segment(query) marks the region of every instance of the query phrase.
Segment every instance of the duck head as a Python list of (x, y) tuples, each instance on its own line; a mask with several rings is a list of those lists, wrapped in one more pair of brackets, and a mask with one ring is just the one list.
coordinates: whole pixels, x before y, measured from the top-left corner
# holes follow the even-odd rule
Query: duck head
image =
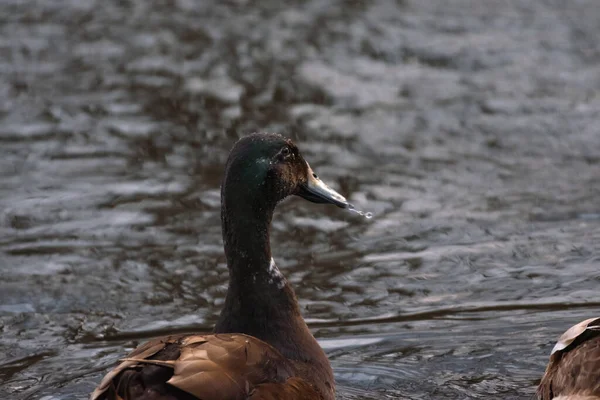
[(274, 208), (277, 203), (291, 195), (296, 195), (315, 203), (329, 203), (345, 209), (350, 206), (345, 198), (322, 181), (303, 158), (298, 148), (292, 141), (277, 134), (256, 133), (242, 138), (236, 143), (231, 151), (227, 162), (225, 176), (222, 188), (223, 203), (230, 207), (239, 202), (266, 210)]

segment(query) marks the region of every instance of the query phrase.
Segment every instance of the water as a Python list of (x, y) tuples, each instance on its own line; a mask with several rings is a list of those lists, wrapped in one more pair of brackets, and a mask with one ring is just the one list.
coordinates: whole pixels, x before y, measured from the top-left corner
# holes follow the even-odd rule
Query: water
[(352, 205), (350, 205), (347, 209), (352, 212), (360, 215), (367, 219), (371, 219), (373, 217), (373, 213), (371, 212), (367, 212), (359, 210), (358, 210)]
[(377, 216), (369, 220), (337, 208), (290, 198), (278, 208), (272, 226), (273, 253), (279, 267), (295, 287), (305, 317), (333, 363), (341, 399), (531, 399), (556, 338), (573, 323), (600, 314), (600, 188), (598, 181), (600, 154), (598, 79), (600, 15), (595, 1), (410, 1), (274, 1), (114, 0), (10, 1), (0, 4), (0, 397), (10, 399), (85, 399), (112, 363), (146, 338), (169, 332), (208, 331), (222, 308), (227, 278), (219, 221), (219, 184), (228, 152), (239, 134), (259, 129), (280, 132), (294, 138), (315, 172), (356, 206)]

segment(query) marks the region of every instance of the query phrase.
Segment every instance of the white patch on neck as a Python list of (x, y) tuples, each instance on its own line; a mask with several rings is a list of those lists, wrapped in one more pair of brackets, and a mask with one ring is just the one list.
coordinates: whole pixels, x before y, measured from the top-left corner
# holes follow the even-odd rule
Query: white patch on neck
[(285, 285), (286, 284), (286, 280), (285, 278), (276, 265), (274, 260), (275, 259), (271, 258), (270, 263), (268, 269), (269, 280), (267, 281), (271, 284), (276, 284), (278, 289), (282, 289)]

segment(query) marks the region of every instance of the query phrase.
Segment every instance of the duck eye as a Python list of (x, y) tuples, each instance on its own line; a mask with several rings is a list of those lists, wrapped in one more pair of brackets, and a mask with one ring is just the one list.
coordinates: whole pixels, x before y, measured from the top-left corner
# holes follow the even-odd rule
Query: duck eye
[(285, 158), (289, 156), (291, 153), (291, 151), (289, 147), (284, 147), (281, 151), (281, 155)]

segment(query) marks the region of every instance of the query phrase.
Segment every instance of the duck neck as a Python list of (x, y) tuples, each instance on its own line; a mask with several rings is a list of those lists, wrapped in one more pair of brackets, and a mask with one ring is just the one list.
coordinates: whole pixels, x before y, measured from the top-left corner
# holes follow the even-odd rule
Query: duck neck
[[(223, 238), (225, 254), (230, 275), (230, 283), (240, 281), (246, 285), (249, 281), (255, 282), (266, 274), (271, 260), (270, 238), (270, 225), (272, 218), (273, 210), (269, 209), (256, 210), (248, 204), (238, 204), (231, 206), (224, 204), (221, 217)], [(237, 201), (244, 202), (242, 198)]]
[(270, 227), (274, 207), (253, 207), (242, 199), (237, 198), (234, 204), (229, 204), (223, 198), (222, 223), (224, 244), (230, 279), (224, 307), (215, 328), (215, 333), (244, 333), (265, 341), (277, 349), (288, 358), (310, 362), (324, 356), (322, 350), (310, 332), (301, 315), (295, 293), (285, 278), (277, 268), (271, 257), (269, 237)]

